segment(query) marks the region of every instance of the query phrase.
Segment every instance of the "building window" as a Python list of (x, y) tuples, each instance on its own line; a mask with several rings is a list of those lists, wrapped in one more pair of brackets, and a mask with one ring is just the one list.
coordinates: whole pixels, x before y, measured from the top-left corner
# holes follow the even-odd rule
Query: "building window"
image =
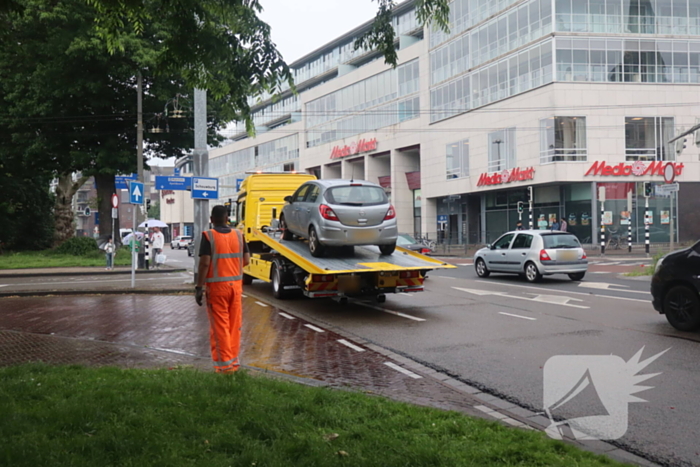
[(489, 133), (488, 138), (488, 172), (499, 172), (503, 170), (514, 168), (516, 165), (516, 129), (513, 127)]
[(674, 137), (674, 119), (671, 117), (625, 117), (625, 124), (626, 156), (626, 161), (653, 161), (674, 160), (674, 154), (672, 146), (665, 143)]
[(446, 178), (449, 179), (460, 178), (469, 176), (469, 140), (467, 139), (457, 142), (446, 145)]
[(542, 164), (564, 161), (587, 161), (586, 117), (551, 117), (540, 121), (541, 143), (540, 157)]

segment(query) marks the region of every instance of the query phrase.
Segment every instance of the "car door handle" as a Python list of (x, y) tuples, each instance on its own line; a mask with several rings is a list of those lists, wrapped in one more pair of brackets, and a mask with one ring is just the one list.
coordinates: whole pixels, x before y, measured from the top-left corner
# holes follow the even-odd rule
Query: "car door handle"
[(527, 254), (528, 253), (524, 252), (520, 254), (523, 256), (527, 256)]
[(502, 253), (501, 252), (502, 256), (506, 256), (506, 253)]

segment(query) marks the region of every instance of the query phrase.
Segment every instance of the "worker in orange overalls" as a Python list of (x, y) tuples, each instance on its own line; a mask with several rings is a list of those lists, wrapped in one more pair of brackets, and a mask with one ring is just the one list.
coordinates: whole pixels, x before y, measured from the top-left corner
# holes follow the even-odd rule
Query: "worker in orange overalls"
[(199, 252), (200, 259), (195, 294), (196, 303), (202, 306), (204, 291), (203, 287), (206, 282), (206, 295), (207, 309), (210, 325), (210, 339), (212, 357), (216, 373), (231, 373), (237, 371), (240, 366), (239, 358), (242, 318), (242, 287), (243, 267), (249, 263), (250, 255), (241, 231), (227, 227), (228, 212), (225, 206), (217, 205), (212, 210), (210, 220), (214, 227), (202, 233)]

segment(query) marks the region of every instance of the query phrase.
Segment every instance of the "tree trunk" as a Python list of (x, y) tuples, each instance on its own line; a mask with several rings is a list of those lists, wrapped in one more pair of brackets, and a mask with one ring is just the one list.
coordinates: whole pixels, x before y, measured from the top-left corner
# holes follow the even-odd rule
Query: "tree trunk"
[(53, 246), (56, 247), (75, 235), (74, 213), (72, 207), (72, 203), (73, 197), (81, 186), (90, 178), (82, 175), (75, 183), (72, 178), (72, 174), (61, 174), (58, 178), (54, 208), (55, 229)]
[(116, 244), (121, 244), (121, 239), (119, 234), (119, 219), (114, 219), (114, 230), (113, 232), (112, 211), (112, 206), (111, 202), (112, 194), (116, 194), (115, 183), (115, 179), (113, 174), (99, 174), (94, 176), (97, 187), (97, 197), (99, 217), (100, 222), (99, 229), (100, 235), (97, 243), (100, 245), (106, 242), (107, 238), (111, 236)]

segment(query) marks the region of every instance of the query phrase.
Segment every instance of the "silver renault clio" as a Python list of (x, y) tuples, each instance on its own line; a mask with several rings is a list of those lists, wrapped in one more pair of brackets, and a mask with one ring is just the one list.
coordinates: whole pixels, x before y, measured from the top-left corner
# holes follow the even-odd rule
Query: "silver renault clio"
[(315, 180), (307, 182), (300, 186), (294, 194), (285, 198), (286, 203), (279, 218), (284, 240), (291, 240), (296, 236), (308, 239), (310, 253), (314, 256), (323, 256), (326, 246), (344, 246), (377, 245), (384, 256), (394, 253), (398, 234), (395, 209), (390, 203), (384, 189), (380, 186), (368, 181), (364, 181), (333, 179), (335, 180)]
[(477, 275), (484, 278), (488, 277), (492, 272), (517, 274), (531, 282), (538, 282), (544, 275), (567, 274), (571, 280), (578, 281), (582, 280), (587, 272), (588, 262), (586, 254), (576, 236), (570, 233), (558, 231), (540, 230), (525, 230), (505, 233), (493, 243), (477, 251), (474, 258), (474, 263)]

